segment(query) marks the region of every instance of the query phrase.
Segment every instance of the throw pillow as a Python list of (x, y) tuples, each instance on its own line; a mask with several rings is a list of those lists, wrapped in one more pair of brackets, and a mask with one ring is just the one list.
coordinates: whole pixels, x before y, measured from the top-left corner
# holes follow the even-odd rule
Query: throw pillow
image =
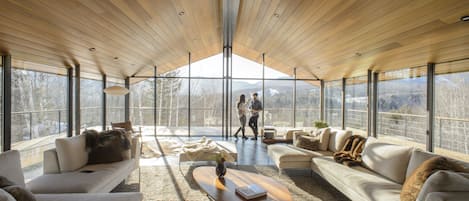
[(425, 201), (428, 195), (435, 192), (469, 192), (469, 173), (462, 173), (445, 170), (439, 170), (427, 178), (421, 189), (417, 199), (419, 201)]
[(338, 151), (344, 146), (346, 139), (352, 135), (352, 132), (347, 130), (347, 131), (345, 130), (331, 129), (330, 134), (328, 145), (328, 149), (333, 152), (337, 152)]
[(62, 138), (56, 139), (55, 144), (56, 146), (57, 156), (59, 163), (59, 167), (61, 172), (67, 172), (74, 171), (86, 165), (88, 158), (88, 154), (86, 150), (86, 138), (83, 134), (78, 136), (67, 138)]
[(3, 190), (5, 190), (7, 192), (18, 201), (36, 201), (36, 200), (33, 194), (28, 190), (18, 185), (14, 185), (12, 186), (8, 186), (3, 188)]
[(13, 197), (7, 192), (0, 188), (0, 201), (16, 201), (14, 197)]
[(422, 163), (412, 174), (405, 182), (401, 191), (400, 197), (402, 201), (415, 201), (417, 198), (423, 185), (429, 176), (430, 176), (434, 173), (439, 170), (451, 170), (457, 172), (464, 172), (464, 167), (451, 161), (444, 157), (440, 156), (436, 156)]
[[(130, 152), (130, 142), (126, 136), (125, 132), (121, 130), (112, 130), (110, 131), (105, 131), (97, 134), (93, 132), (85, 133), (87, 136), (87, 142), (91, 143), (86, 145), (89, 151), (88, 156), (88, 164), (94, 164), (109, 163), (121, 161), (128, 157), (127, 156)], [(90, 139), (88, 141), (88, 135)]]
[(305, 136), (300, 136), (297, 141), (295, 145), (296, 146), (300, 148), (306, 149), (308, 150), (315, 151), (319, 150), (319, 147), (320, 139), (316, 138), (317, 137)]
[(365, 146), (362, 153), (362, 157), (363, 165), (369, 169), (374, 171), (387, 178), (399, 184), (403, 184), (405, 180), (405, 176), (408, 165), (413, 148), (411, 147), (397, 145), (384, 143), (377, 141), (374, 137), (369, 137), (366, 141)]
[[(1, 176), (0, 177), (0, 189), (7, 193), (0, 192), (0, 200), (5, 201), (3, 200), (8, 200), (8, 201), (12, 200), (23, 201), (35, 201), (35, 198), (33, 194), (28, 190), (16, 184), (5, 177)], [(2, 197), (4, 197), (7, 199), (2, 199)]]

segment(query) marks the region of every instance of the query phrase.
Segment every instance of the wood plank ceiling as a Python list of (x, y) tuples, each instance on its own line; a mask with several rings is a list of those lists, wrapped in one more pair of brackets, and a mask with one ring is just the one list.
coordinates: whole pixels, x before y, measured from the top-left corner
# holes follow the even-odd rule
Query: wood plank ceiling
[[(460, 16), (469, 15), (469, 0), (335, 0), (241, 0), (233, 46), (234, 53), (258, 62), (262, 52), (266, 53), (266, 65), (291, 75), (292, 67), (297, 67), (301, 78), (314, 78), (313, 74), (322, 79), (330, 80), (367, 74), (366, 69), (381, 71), (423, 65), (429, 62), (439, 62), (469, 57), (469, 22), (460, 22)], [(25, 0), (0, 0), (0, 52), (11, 54), (17, 67), (29, 68), (57, 72), (79, 63), (84, 74), (97, 75), (104, 73), (110, 77), (123, 78), (137, 73), (151, 75), (153, 65), (157, 65), (162, 73), (187, 64), (187, 52), (192, 52), (194, 61), (222, 52), (221, 0)], [(94, 53), (88, 48), (95, 48)]]
[(297, 67), (301, 77), (311, 77), (312, 73), (323, 79), (330, 80), (362, 75), (366, 75), (367, 68), (380, 71), (424, 65), (428, 62), (439, 62), (469, 57), (469, 22), (460, 21), (461, 16), (469, 15), (469, 0), (415, 0), (411, 1), (405, 0), (313, 0), (291, 0), (287, 1), (277, 0), (241, 0), (237, 30), (233, 47), (233, 53), (255, 60), (259, 60), (259, 55), (265, 51), (266, 57), (266, 65), (274, 67), (290, 75), (293, 67)]
[[(199, 0), (195, 1), (179, 0), (134, 0), (6, 0), (0, 2), (0, 51), (11, 54), (17, 65), (24, 65), (25, 69), (31, 66), (20, 61), (26, 61), (64, 68), (79, 63), (82, 71), (98, 75), (104, 73), (111, 77), (123, 78), (141, 72), (151, 73), (155, 64), (162, 72), (182, 66), (187, 64), (188, 52), (192, 52), (193, 60), (205, 58), (221, 52), (221, 23), (220, 2), (216, 0)], [(89, 48), (95, 48), (94, 52), (90, 52)]]

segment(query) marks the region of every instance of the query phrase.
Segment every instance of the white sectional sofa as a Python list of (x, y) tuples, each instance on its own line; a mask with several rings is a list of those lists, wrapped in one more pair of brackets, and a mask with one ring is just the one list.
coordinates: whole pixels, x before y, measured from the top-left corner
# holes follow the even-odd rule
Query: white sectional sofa
[[(58, 193), (34, 194), (37, 201), (94, 201), (98, 200), (103, 201), (136, 201), (143, 200), (143, 195), (137, 192), (133, 193), (81, 193)], [(24, 180), (24, 176), (21, 167), (20, 157), (20, 153), (15, 150), (0, 153), (0, 175), (5, 177), (11, 181), (25, 188), (27, 185)], [(54, 185), (55, 186), (60, 185), (66, 182), (72, 182), (68, 181), (64, 178), (65, 179)], [(95, 180), (96, 183), (100, 181)], [(48, 183), (43, 185), (49, 185)]]
[[(307, 169), (311, 168), (315, 172), (321, 176), (350, 199), (356, 201), (399, 201), (402, 188), (405, 181), (413, 172), (416, 168), (426, 160), (438, 155), (433, 153), (425, 152), (415, 148), (396, 145), (381, 142), (375, 138), (369, 137), (365, 145), (362, 155), (364, 166), (349, 167), (338, 163), (333, 159), (332, 155), (340, 147), (344, 146), (345, 141), (351, 134), (351, 132), (341, 130), (331, 129), (331, 133), (328, 145), (327, 151), (311, 151), (299, 148), (292, 145), (278, 144), (268, 146), (268, 154), (278, 168), (281, 174), (282, 169), (296, 168)], [(460, 201), (469, 200), (469, 173), (457, 173), (449, 171), (438, 171), (428, 178), (424, 184), (419, 194), (418, 201)], [(469, 171), (469, 163), (451, 159), (462, 165)]]

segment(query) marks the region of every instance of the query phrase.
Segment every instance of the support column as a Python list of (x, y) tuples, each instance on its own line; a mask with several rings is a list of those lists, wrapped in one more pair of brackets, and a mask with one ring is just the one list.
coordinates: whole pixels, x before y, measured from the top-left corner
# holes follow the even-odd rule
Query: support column
[(345, 108), (346, 110), (345, 101), (346, 84), (346, 78), (342, 78), (342, 82), (341, 99), (341, 103), (342, 101), (341, 107), (342, 105), (341, 110), (341, 124), (342, 130), (345, 130)]
[(80, 135), (81, 131), (80, 132), (81, 124), (81, 115), (80, 91), (80, 76), (81, 78), (80, 71), (80, 66), (81, 65), (77, 64), (75, 66), (75, 136)]
[(296, 97), (297, 87), (297, 71), (296, 66), (293, 70), (294, 85), (293, 94), (293, 127), (296, 128), (296, 103), (297, 95)]
[(324, 80), (320, 80), (320, 119), (321, 121), (325, 121), (325, 85)]
[(367, 75), (367, 136), (372, 136), (372, 111), (373, 113), (372, 106), (372, 71), (370, 70), (368, 70)]
[(3, 97), (2, 111), (3, 109), (3, 134), (4, 134), (2, 138), (3, 142), (3, 146), (2, 147), (3, 151), (7, 151), (11, 149), (11, 94), (11, 72), (12, 66), (11, 59), (11, 55), (4, 55), (3, 57), (2, 55), (3, 73), (2, 71), (3, 91), (2, 89), (3, 94), (2, 99)]
[[(130, 92), (128, 93), (125, 95), (124, 112), (124, 117), (126, 122), (130, 121)], [(129, 90), (130, 91), (130, 81), (130, 77), (126, 77), (125, 80), (125, 88)]]
[(107, 116), (107, 96), (105, 92), (104, 94), (104, 89), (108, 88), (107, 87), (107, 78), (105, 74), (103, 74), (102, 77), (102, 95), (103, 93), (102, 100), (102, 130), (104, 131), (106, 130)]
[(73, 68), (68, 68), (67, 71), (67, 137), (72, 137), (73, 135)]
[(265, 53), (262, 53), (262, 104), (263, 108), (262, 113), (262, 128), (266, 127), (265, 126)]
[(428, 63), (427, 66), (427, 103), (428, 121), (427, 138), (426, 143), (427, 151), (432, 152), (434, 151), (434, 143), (433, 145), (434, 137), (434, 110), (435, 106), (434, 101), (435, 95), (434, 97), (435, 73), (435, 64), (433, 63)]
[(187, 134), (190, 138), (191, 136), (191, 119), (192, 121), (191, 114), (191, 52), (189, 52), (189, 58), (188, 56), (189, 62), (189, 90), (189, 94), (187, 98), (188, 98), (187, 102), (188, 106), (187, 115), (189, 118), (189, 120), (187, 122)]
[(377, 122), (378, 104), (378, 81), (379, 73), (377, 72), (373, 72), (373, 76), (372, 97), (372, 135), (373, 137), (377, 137), (377, 133), (378, 131), (377, 126)]
[(154, 135), (156, 138), (157, 134), (157, 66), (154, 66), (154, 103), (153, 107), (154, 107), (153, 111), (154, 121), (153, 123), (154, 127)]

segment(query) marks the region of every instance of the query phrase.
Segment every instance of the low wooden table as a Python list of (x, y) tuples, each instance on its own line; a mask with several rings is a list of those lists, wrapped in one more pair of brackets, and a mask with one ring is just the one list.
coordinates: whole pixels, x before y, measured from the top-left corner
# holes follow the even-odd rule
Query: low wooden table
[(227, 169), (227, 173), (224, 178), (224, 182), (221, 182), (217, 177), (215, 173), (215, 167), (204, 166), (194, 169), (193, 174), (194, 179), (201, 189), (213, 199), (223, 201), (230, 201), (245, 200), (234, 192), (237, 187), (244, 186), (251, 184), (256, 184), (262, 187), (268, 192), (267, 196), (262, 197), (254, 200), (267, 200), (290, 201), (292, 200), (291, 195), (287, 188), (275, 180), (271, 178), (262, 175), (239, 170), (233, 169)]

